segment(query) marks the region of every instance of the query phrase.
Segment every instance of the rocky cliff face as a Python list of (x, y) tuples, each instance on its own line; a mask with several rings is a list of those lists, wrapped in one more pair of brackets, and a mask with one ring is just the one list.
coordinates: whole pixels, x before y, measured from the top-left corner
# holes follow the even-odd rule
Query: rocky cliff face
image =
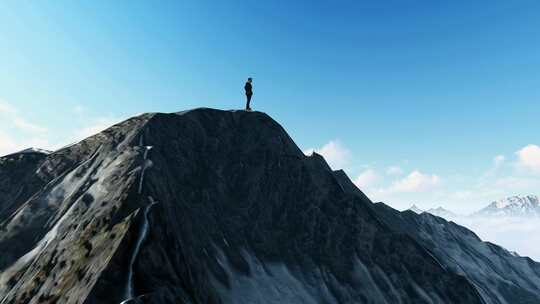
[(69, 148), (47, 155), (34, 156), (31, 161), (26, 154), (8, 156), (11, 160), (2, 159), (0, 171), (3, 187), (1, 191), (11, 194), (0, 197), (0, 205), (3, 211), (0, 221), (0, 293), (1, 303), (80, 303), (86, 299), (97, 282), (108, 269), (111, 258), (123, 251), (121, 244), (130, 244), (130, 233), (137, 228), (138, 210), (147, 203), (136, 193), (137, 169), (141, 166), (144, 147), (138, 146), (140, 129), (149, 119), (149, 114), (132, 119)]
[[(279, 124), (263, 113), (198, 109), (174, 114), (147, 114), (130, 119), (78, 144), (50, 154), (15, 155), (0, 159), (0, 263), (0, 303), (213, 303), (483, 303), (492, 296), (480, 291), (476, 282), (469, 274), (441, 263), (437, 253), (420, 237), (390, 220), (394, 210), (382, 211), (351, 183), (342, 171), (333, 172), (320, 155), (305, 156)], [(495, 277), (486, 272), (484, 279), (490, 280)]]

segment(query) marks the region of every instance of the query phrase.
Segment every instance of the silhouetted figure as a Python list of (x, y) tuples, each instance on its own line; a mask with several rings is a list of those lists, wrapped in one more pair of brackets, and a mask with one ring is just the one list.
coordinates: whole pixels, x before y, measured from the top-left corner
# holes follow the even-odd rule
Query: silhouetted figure
[(246, 106), (246, 110), (250, 111), (251, 110), (250, 106), (251, 98), (253, 94), (252, 87), (252, 78), (248, 78), (244, 88), (245, 88), (246, 95), (247, 101)]

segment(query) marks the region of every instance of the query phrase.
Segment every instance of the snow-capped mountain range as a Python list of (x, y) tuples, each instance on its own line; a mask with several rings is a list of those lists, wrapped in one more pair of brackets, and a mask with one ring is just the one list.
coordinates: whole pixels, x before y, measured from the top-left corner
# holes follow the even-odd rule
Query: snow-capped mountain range
[(515, 196), (493, 202), (486, 207), (473, 214), (473, 216), (482, 216), (486, 217), (499, 216), (526, 217), (536, 217), (540, 216), (540, 204), (538, 196), (534, 195), (528, 195), (526, 196)]
[(425, 212), (430, 214), (448, 219), (449, 218), (453, 218), (458, 216), (459, 215), (455, 213), (442, 207), (432, 208), (425, 210), (424, 210), (420, 208), (415, 204), (413, 204), (408, 210), (412, 211), (418, 214), (421, 214)]
[[(469, 215), (465, 215), (468, 217), (540, 217), (540, 201), (538, 196), (534, 195), (526, 195), (524, 196), (514, 196), (492, 202), (487, 206)], [(453, 212), (442, 207), (427, 209), (429, 210), (422, 210), (414, 204), (408, 209), (418, 214), (425, 212), (448, 219), (452, 219), (462, 215)]]

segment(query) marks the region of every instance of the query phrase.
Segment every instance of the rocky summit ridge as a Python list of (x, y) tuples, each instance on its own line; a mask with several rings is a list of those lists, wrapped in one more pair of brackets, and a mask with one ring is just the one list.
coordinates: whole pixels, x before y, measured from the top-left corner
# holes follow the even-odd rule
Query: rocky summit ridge
[[(380, 204), (373, 204), (348, 178), (343, 171), (332, 171), (321, 155), (305, 156), (278, 123), (264, 113), (201, 108), (177, 113), (150, 113), (131, 118), (81, 142), (52, 153), (14, 154), (0, 159), (0, 303), (376, 303), (528, 303), (540, 299), (540, 269), (537, 262), (507, 253), (495, 245), (487, 245), (464, 228), (426, 214), (418, 215), (409, 211), (399, 212)], [(472, 253), (464, 248), (475, 248), (474, 259), (455, 258)], [(474, 269), (481, 269), (481, 275), (473, 277)]]

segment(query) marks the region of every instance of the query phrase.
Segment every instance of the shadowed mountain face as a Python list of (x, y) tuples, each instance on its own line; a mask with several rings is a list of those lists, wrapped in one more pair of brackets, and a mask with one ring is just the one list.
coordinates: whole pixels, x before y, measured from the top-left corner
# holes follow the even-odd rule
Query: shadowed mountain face
[[(305, 156), (280, 126), (264, 113), (197, 109), (173, 114), (147, 114), (130, 119), (80, 143), (48, 155), (36, 153), (0, 158), (0, 292), (0, 303), (135, 303), (507, 303), (491, 301), (491, 295), (479, 292), (478, 283), (465, 271), (459, 271), (440, 262), (442, 254), (435, 250), (412, 229), (402, 227), (392, 209), (381, 209), (356, 188), (342, 171), (333, 172), (319, 155)], [(495, 277), (487, 273), (478, 280), (491, 280)], [(526, 289), (514, 284), (516, 290)]]
[(411, 211), (399, 212), (381, 203), (374, 204), (374, 206), (381, 219), (395, 230), (407, 233), (421, 244), (424, 248), (429, 248), (431, 252), (444, 268), (467, 277), (475, 286), (487, 303), (540, 303), (540, 264), (526, 257), (520, 257), (497, 245), (487, 242), (483, 242), (471, 231), (452, 222), (425, 212), (419, 215)]

